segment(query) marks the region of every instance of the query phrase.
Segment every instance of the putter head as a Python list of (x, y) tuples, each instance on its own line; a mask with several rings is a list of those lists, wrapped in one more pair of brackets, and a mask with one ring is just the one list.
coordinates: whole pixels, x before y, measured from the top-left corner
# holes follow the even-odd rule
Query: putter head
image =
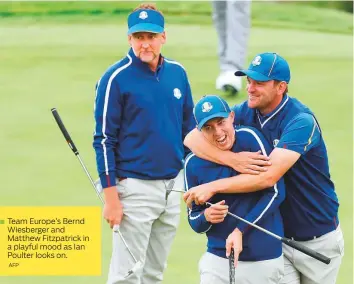
[(102, 193), (103, 189), (101, 184), (100, 179), (97, 179), (94, 183), (95, 188), (96, 188), (99, 193)]
[(175, 182), (175, 180), (170, 180), (170, 181), (166, 187), (166, 201), (168, 197), (168, 196), (171, 192), (174, 186)]
[(108, 280), (107, 284), (109, 283), (111, 284), (119, 282), (125, 282), (125, 280), (130, 278), (135, 273), (143, 268), (143, 262), (139, 260), (134, 264), (134, 265), (127, 273), (125, 276), (109, 276), (109, 280)]
[(125, 279), (126, 279), (137, 272), (138, 270), (142, 269), (143, 265), (143, 262), (139, 260), (138, 260), (133, 267), (129, 270), (127, 274), (124, 278)]

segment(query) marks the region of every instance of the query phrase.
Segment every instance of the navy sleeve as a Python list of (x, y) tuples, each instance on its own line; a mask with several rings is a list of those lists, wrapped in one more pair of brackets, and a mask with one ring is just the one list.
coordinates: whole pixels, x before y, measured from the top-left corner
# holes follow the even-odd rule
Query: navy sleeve
[(118, 142), (117, 139), (120, 128), (122, 109), (121, 99), (118, 84), (112, 78), (111, 74), (106, 73), (96, 85), (96, 95), (94, 112), (95, 122), (95, 128), (93, 145), (96, 153), (96, 160), (97, 168), (102, 186), (104, 188), (116, 185), (116, 176), (115, 151)]
[[(196, 122), (194, 118), (193, 111), (194, 106), (190, 85), (188, 79), (186, 74), (185, 73), (186, 79), (185, 77), (186, 83), (186, 94), (184, 98), (183, 118), (182, 135), (182, 141), (184, 141), (184, 139), (189, 132), (195, 128), (196, 124)], [(190, 153), (190, 149), (185, 146), (184, 147), (185, 153), (185, 157)]]
[[(252, 210), (243, 218), (252, 223), (256, 223), (270, 214), (277, 210), (279, 210), (279, 206), (285, 197), (285, 188), (283, 179), (280, 179), (274, 186), (264, 190), (260, 192), (261, 196), (257, 203), (252, 209)], [(271, 153), (271, 148), (268, 143), (260, 132), (255, 129), (246, 127), (248, 128), (241, 128), (236, 130), (237, 135), (242, 133), (242, 143), (248, 146), (250, 151), (255, 152), (261, 150), (263, 155), (267, 156)], [(239, 222), (237, 227), (243, 234), (249, 225), (243, 222)]]
[(284, 130), (276, 147), (281, 148), (288, 149), (296, 152), (302, 155), (314, 147), (320, 142), (321, 138), (321, 132), (316, 120), (311, 114), (306, 113), (302, 113), (297, 115), (294, 119), (287, 124)]
[[(204, 233), (208, 231), (213, 225), (207, 221), (204, 214), (205, 206), (198, 206), (193, 201), (191, 209), (187, 208), (188, 212), (188, 221), (191, 227), (195, 232), (200, 233)], [(184, 168), (185, 180), (185, 185), (186, 191), (193, 187), (199, 185), (198, 177), (195, 174), (195, 167), (194, 163), (193, 158), (196, 159), (195, 155), (191, 153), (187, 156)]]

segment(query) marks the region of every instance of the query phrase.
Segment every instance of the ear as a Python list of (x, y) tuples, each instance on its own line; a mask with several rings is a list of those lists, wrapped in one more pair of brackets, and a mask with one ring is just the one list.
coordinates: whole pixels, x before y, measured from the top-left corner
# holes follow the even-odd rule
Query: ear
[(161, 34), (162, 44), (165, 44), (167, 37), (166, 39), (166, 35), (165, 31)]
[(235, 115), (234, 111), (231, 111), (229, 115), (229, 117), (232, 121), (233, 123), (234, 121)]
[(279, 93), (283, 94), (285, 91), (287, 87), (287, 83), (284, 81), (280, 82), (278, 85), (278, 89)]
[(128, 42), (131, 47), (132, 45), (131, 43), (132, 39), (132, 35), (128, 35)]

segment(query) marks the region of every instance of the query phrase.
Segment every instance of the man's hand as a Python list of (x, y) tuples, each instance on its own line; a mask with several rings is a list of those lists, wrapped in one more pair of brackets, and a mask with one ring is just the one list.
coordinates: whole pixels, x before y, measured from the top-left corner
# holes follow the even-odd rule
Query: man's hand
[(111, 228), (115, 225), (119, 225), (121, 222), (123, 215), (123, 207), (119, 199), (117, 191), (116, 186), (112, 186), (114, 187), (105, 188), (104, 190), (105, 202), (103, 211), (103, 215), (104, 219), (108, 222)]
[(183, 198), (189, 208), (193, 207), (192, 206), (192, 202), (194, 201), (196, 205), (201, 205), (205, 203), (207, 201), (216, 193), (212, 190), (208, 188), (208, 184), (203, 184), (192, 188), (185, 193), (184, 192)]
[(226, 256), (229, 257), (231, 252), (231, 248), (235, 249), (234, 250), (234, 263), (235, 267), (237, 267), (239, 255), (241, 253), (242, 249), (242, 233), (237, 227), (228, 237), (226, 241)]
[(261, 151), (257, 151), (259, 152), (245, 152), (233, 153), (233, 158), (229, 161), (229, 165), (227, 165), (233, 168), (233, 169), (240, 173), (257, 175), (261, 172), (265, 172), (271, 164), (268, 157), (262, 154)]
[(215, 224), (223, 222), (225, 217), (226, 217), (228, 211), (228, 207), (229, 206), (225, 205), (225, 200), (223, 200), (207, 208), (204, 212), (205, 217), (207, 221), (213, 224)]

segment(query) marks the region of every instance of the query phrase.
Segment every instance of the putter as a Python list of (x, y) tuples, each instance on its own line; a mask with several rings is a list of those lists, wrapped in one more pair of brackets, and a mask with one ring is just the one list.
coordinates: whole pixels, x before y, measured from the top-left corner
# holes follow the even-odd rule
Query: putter
[(169, 195), (172, 191), (174, 192), (185, 193), (185, 191), (183, 190), (177, 189), (173, 189), (174, 183), (175, 185), (175, 180), (171, 180), (169, 184), (166, 187), (166, 201)]
[[(275, 234), (263, 228), (244, 219), (232, 213), (228, 212), (227, 213), (227, 214), (235, 218), (240, 220), (245, 223), (279, 240), (285, 244), (293, 248), (302, 252), (307, 255), (320, 261), (328, 265), (330, 263), (331, 259), (307, 247), (300, 243), (295, 241)], [(209, 202), (205, 203), (210, 206), (216, 205)]]
[(172, 180), (168, 183), (167, 187), (165, 184), (166, 189), (166, 193), (165, 198), (167, 200), (169, 195), (171, 192), (172, 190), (173, 192), (173, 187), (175, 183), (175, 182), (176, 181)]
[(183, 190), (172, 189), (170, 191), (182, 193), (183, 193), (187, 192)]
[(229, 280), (230, 284), (235, 284), (235, 274), (234, 257), (234, 250), (235, 249), (231, 248), (231, 252), (229, 258)]
[[(95, 190), (97, 195), (104, 205), (104, 201), (91, 176), (88, 171), (79, 154), (79, 152), (70, 136), (61, 119), (58, 112), (57, 112), (56, 108), (52, 108), (51, 110), (54, 117), (59, 127), (69, 146), (75, 155), (78, 159), (81, 165)], [(128, 277), (134, 273), (143, 266), (143, 262), (139, 260), (138, 262), (136, 258), (130, 249), (125, 240), (119, 229), (119, 225), (115, 225), (117, 226), (114, 226), (113, 231), (118, 233), (120, 237), (128, 251), (135, 263), (133, 267), (129, 270), (126, 276), (124, 276), (124, 279), (128, 278)]]

